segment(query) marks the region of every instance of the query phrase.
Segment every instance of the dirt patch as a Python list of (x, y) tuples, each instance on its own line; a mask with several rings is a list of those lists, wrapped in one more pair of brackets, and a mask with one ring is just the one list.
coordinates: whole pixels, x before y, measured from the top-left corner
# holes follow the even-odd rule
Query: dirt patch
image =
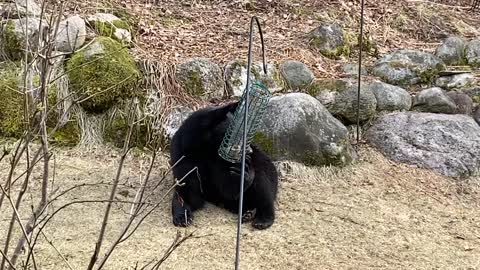
[[(248, 223), (242, 227), (241, 269), (432, 269), (478, 269), (480, 265), (480, 214), (478, 210), (480, 199), (480, 179), (476, 178), (460, 183), (427, 171), (389, 161), (372, 149), (364, 147), (360, 151), (361, 158), (357, 164), (344, 168), (309, 168), (293, 163), (279, 163), (283, 175), (280, 185), (276, 223), (266, 231), (254, 231)], [(187, 240), (165, 263), (160, 269), (224, 269), (233, 267), (235, 250), (236, 216), (208, 204), (205, 209), (195, 213), (195, 226), (180, 230), (183, 234), (196, 230), (195, 235), (204, 237)], [(81, 183), (105, 183), (105, 185), (80, 188), (53, 206), (58, 207), (67, 201), (78, 199), (107, 199), (109, 190), (108, 184), (113, 179), (118, 159), (118, 151), (104, 150), (88, 154), (74, 150), (58, 149), (55, 155), (55, 186), (62, 190)], [(71, 206), (57, 216), (46, 230), (46, 235), (74, 269), (85, 269), (94, 246), (105, 205), (100, 203)], [(135, 235), (118, 248), (105, 269), (134, 269), (136, 263), (143, 265), (152, 259), (160, 257), (173, 240), (178, 229), (171, 224), (169, 196), (160, 209), (148, 218)], [(135, 194), (135, 187), (147, 168), (148, 157), (137, 153), (128, 158), (122, 178), (122, 183), (117, 200), (131, 200)], [(41, 269), (69, 269), (55, 250), (41, 236), (35, 257)], [(116, 204), (109, 226), (106, 245), (111, 241), (127, 218), (128, 207)], [(165, 166), (166, 157), (162, 157), (156, 165), (152, 180), (157, 182)], [(1, 244), (9, 215), (4, 207), (0, 216)], [(5, 175), (7, 165), (4, 160), (0, 165), (0, 174)], [(170, 183), (164, 185), (160, 194), (168, 188)]]

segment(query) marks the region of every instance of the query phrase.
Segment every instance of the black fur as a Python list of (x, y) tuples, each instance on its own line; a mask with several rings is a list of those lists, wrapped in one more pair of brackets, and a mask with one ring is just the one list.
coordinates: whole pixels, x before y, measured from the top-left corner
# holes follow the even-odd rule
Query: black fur
[[(172, 213), (174, 226), (189, 226), (193, 220), (192, 213), (203, 207), (206, 201), (222, 207), (234, 213), (238, 213), (241, 163), (231, 163), (224, 160), (218, 155), (218, 150), (228, 126), (229, 120), (228, 114), (234, 112), (239, 102), (235, 102), (228, 105), (204, 108), (193, 113), (185, 120), (172, 139), (170, 151), (171, 157), (170, 161), (171, 165), (175, 164), (181, 157), (186, 156), (172, 169), (175, 179), (180, 180), (195, 167), (199, 168), (184, 178), (182, 186), (178, 186), (172, 200)], [(252, 221), (252, 226), (258, 229), (266, 229), (273, 224), (275, 217), (274, 201), (276, 200), (278, 181), (278, 177), (276, 169), (270, 158), (256, 146), (252, 144), (251, 149), (246, 158), (243, 209), (243, 222)]]

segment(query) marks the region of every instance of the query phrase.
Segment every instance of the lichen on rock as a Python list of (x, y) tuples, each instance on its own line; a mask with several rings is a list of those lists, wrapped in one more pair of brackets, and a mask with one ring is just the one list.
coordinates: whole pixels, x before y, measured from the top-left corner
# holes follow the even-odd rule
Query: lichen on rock
[(223, 73), (221, 68), (215, 63), (205, 58), (193, 58), (179, 65), (176, 71), (177, 79), (185, 91), (191, 95), (199, 97), (205, 100), (208, 100), (212, 98), (221, 98), (224, 94), (225, 83), (223, 79)]
[(105, 111), (114, 105), (117, 100), (130, 97), (136, 93), (137, 83), (140, 78), (141, 74), (133, 58), (129, 53), (127, 49), (122, 47), (120, 43), (108, 37), (97, 37), (95, 41), (83, 49), (75, 53), (67, 63), (67, 71), (70, 81), (71, 89), (82, 99), (81, 106), (90, 113), (100, 113)]

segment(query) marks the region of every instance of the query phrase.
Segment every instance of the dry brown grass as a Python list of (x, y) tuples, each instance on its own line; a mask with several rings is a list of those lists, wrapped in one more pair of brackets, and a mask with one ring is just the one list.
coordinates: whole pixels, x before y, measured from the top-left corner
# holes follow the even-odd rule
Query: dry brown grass
[[(267, 231), (253, 231), (248, 224), (243, 227), (241, 262), (242, 269), (433, 269), (478, 269), (480, 265), (478, 254), (480, 247), (480, 178), (460, 183), (424, 170), (386, 160), (381, 154), (369, 148), (361, 147), (359, 163), (345, 168), (308, 168), (295, 163), (279, 163), (283, 175), (280, 186), (276, 223)], [(162, 269), (226, 269), (232, 267), (234, 258), (236, 216), (213, 206), (209, 205), (205, 209), (195, 214), (195, 225), (185, 231), (198, 230), (195, 234), (206, 237), (189, 240), (170, 257)], [(46, 231), (47, 235), (75, 269), (84, 267), (92, 251), (104, 207), (100, 203), (71, 207), (57, 217)], [(167, 200), (161, 209), (148, 219), (135, 236), (116, 251), (106, 269), (133, 269), (137, 260), (142, 264), (151, 259), (161, 256), (173, 239), (177, 230), (171, 223), (169, 203)], [(60, 149), (56, 151), (55, 159), (57, 163), (55, 185), (63, 189), (81, 183), (109, 182), (114, 175), (118, 152), (106, 149), (88, 153)], [(138, 152), (127, 160), (118, 199), (131, 199), (134, 194), (133, 188), (146, 168), (146, 157)], [(38, 247), (37, 257), (42, 269), (67, 269), (56, 251), (43, 240)], [(63, 200), (90, 198), (107, 198), (109, 186), (84, 188)], [(117, 204), (108, 229), (116, 232), (125, 219), (126, 208)], [(166, 160), (162, 157), (156, 165), (154, 179), (158, 179)], [(0, 213), (0, 232), (3, 236), (6, 213)], [(6, 163), (0, 163), (0, 173), (4, 173)], [(114, 237), (113, 233), (108, 233), (107, 241)]]

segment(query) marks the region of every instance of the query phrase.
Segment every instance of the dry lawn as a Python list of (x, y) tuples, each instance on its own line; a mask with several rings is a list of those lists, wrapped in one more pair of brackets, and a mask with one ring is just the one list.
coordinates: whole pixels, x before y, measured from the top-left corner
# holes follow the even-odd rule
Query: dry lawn
[[(389, 161), (372, 149), (362, 146), (359, 161), (354, 165), (344, 168), (309, 168), (293, 163), (279, 163), (282, 176), (277, 207), (277, 219), (273, 227), (264, 231), (255, 231), (247, 224), (242, 227), (241, 269), (473, 269), (480, 269), (480, 179), (471, 179), (460, 183), (427, 171)], [(44, 232), (57, 251), (42, 236), (36, 251), (36, 260), (42, 270), (69, 269), (58, 253), (64, 256), (73, 269), (84, 269), (93, 250), (105, 205), (99, 203), (72, 206), (60, 213)], [(208, 204), (205, 209), (195, 214), (195, 225), (180, 232), (187, 233), (196, 230), (195, 235), (201, 237), (188, 240), (176, 250), (160, 269), (232, 269), (234, 264), (236, 226), (236, 216)], [(140, 267), (153, 259), (161, 257), (173, 240), (178, 229), (171, 224), (169, 196), (162, 207), (148, 218), (133, 237), (119, 247), (105, 269), (134, 269), (137, 262)], [(55, 156), (55, 186), (63, 190), (82, 183), (111, 183), (119, 157), (117, 151), (102, 149), (84, 154), (77, 150), (57, 149)], [(147, 170), (148, 158), (139, 153), (134, 153), (127, 160), (117, 200), (132, 200), (140, 177)], [(53, 205), (57, 208), (67, 201), (86, 199), (108, 199), (109, 187), (105, 185), (80, 188)], [(113, 239), (126, 219), (128, 207), (116, 204), (108, 229), (106, 245)], [(0, 245), (3, 240), (10, 214), (5, 205), (0, 214)], [(165, 168), (165, 158), (161, 158), (155, 166), (153, 181), (158, 181)], [(0, 175), (5, 175), (7, 167), (5, 161), (0, 164)], [(27, 201), (22, 216), (26, 216), (29, 210)], [(37, 192), (34, 186), (28, 194)], [(35, 174), (34, 180), (39, 181), (39, 175)], [(161, 193), (168, 189), (166, 184)]]

